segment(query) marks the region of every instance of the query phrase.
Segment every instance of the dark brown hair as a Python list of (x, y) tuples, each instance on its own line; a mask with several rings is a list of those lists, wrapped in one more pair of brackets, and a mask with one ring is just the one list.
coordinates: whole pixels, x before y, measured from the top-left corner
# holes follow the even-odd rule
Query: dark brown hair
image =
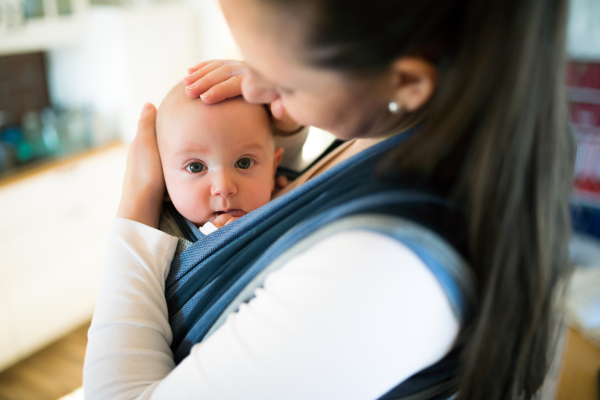
[(564, 89), (564, 64), (566, 0), (262, 0), (283, 10), (290, 11), (306, 25), (305, 61), (320, 67), (367, 74), (382, 73), (389, 68), (393, 60), (404, 55), (417, 55), (432, 61), (440, 72), (439, 86), (426, 108), (426, 119), (421, 132), (400, 148), (388, 167), (407, 172), (423, 181), (449, 186), (453, 197), (467, 209), (468, 256), (478, 280), (480, 299), (475, 318), (465, 329), (467, 338), (457, 384), (460, 400), (531, 399), (538, 391), (548, 371), (556, 313), (554, 302), (561, 280), (569, 270), (567, 248), (570, 231), (568, 203), (571, 188), (574, 141), (568, 130)]

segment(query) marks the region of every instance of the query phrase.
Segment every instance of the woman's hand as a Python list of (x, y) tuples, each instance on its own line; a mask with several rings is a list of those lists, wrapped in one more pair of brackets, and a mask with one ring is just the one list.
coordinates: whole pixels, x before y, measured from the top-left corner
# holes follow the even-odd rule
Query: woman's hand
[[(188, 69), (188, 75), (183, 81), (186, 87), (185, 91), (187, 95), (193, 98), (200, 97), (204, 103), (209, 104), (217, 103), (231, 97), (242, 95), (242, 82), (246, 69), (245, 65), (241, 62), (233, 60), (210, 60), (199, 64), (194, 67)], [(270, 103), (270, 110), (273, 117), (273, 126), (277, 129), (275, 133), (284, 136), (298, 131), (301, 126), (289, 117), (286, 112), (285, 108), (279, 99)]]
[(158, 225), (165, 191), (165, 185), (156, 137), (155, 123), (156, 119), (156, 108), (148, 102), (144, 107), (138, 125), (138, 129), (135, 139), (130, 146), (121, 200), (117, 214), (117, 218), (126, 218), (157, 229)]

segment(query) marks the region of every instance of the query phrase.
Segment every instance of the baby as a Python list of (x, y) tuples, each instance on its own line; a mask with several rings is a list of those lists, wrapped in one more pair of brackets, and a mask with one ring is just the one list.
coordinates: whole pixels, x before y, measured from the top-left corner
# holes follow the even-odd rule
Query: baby
[(201, 99), (192, 99), (185, 94), (183, 84), (178, 84), (167, 94), (158, 111), (156, 127), (158, 144), (167, 192), (167, 201), (171, 203), (161, 218), (159, 229), (185, 240), (180, 240), (177, 253), (181, 252), (202, 235), (206, 235), (269, 202), (274, 185), (275, 173), (283, 154), (283, 148), (275, 148), (269, 116), (264, 106), (247, 103), (240, 96), (212, 105), (205, 105)]

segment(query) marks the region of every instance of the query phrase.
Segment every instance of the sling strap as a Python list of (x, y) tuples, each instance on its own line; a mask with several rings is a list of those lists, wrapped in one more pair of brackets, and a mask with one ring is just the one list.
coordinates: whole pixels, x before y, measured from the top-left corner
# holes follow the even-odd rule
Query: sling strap
[[(400, 241), (413, 251), (433, 273), (448, 297), (454, 313), (461, 324), (468, 322), (474, 303), (474, 284), (467, 265), (460, 253), (465, 250), (462, 217), (459, 210), (438, 194), (399, 185), (397, 181), (378, 179), (374, 172), (377, 165), (387, 153), (413, 134), (414, 130), (380, 143), (346, 160), (294, 190), (207, 236), (199, 238), (174, 259), (166, 284), (166, 295), (170, 322), (173, 334), (172, 350), (177, 364), (188, 355), (192, 346), (212, 334), (240, 304), (252, 298), (255, 289), (261, 286), (267, 274), (281, 267), (287, 261), (325, 237), (345, 230), (364, 229), (381, 233)], [(452, 394), (453, 387), (450, 383), (454, 372), (452, 367), (459, 350), (452, 352), (438, 363), (405, 381), (380, 399), (384, 400), (412, 398), (425, 392), (424, 396), (413, 399), (433, 399)]]

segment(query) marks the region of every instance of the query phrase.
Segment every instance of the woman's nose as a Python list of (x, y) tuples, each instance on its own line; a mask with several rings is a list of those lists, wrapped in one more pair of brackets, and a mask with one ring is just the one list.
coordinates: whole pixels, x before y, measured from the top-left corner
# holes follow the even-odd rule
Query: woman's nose
[(214, 196), (219, 196), (226, 197), (234, 195), (237, 193), (237, 187), (231, 176), (225, 171), (215, 171), (213, 177), (211, 188), (211, 194)]
[(266, 84), (260, 79), (255, 77), (252, 73), (247, 73), (242, 80), (242, 93), (245, 100), (251, 103), (257, 103), (268, 104), (278, 99), (279, 97), (278, 93), (274, 90), (272, 86)]

